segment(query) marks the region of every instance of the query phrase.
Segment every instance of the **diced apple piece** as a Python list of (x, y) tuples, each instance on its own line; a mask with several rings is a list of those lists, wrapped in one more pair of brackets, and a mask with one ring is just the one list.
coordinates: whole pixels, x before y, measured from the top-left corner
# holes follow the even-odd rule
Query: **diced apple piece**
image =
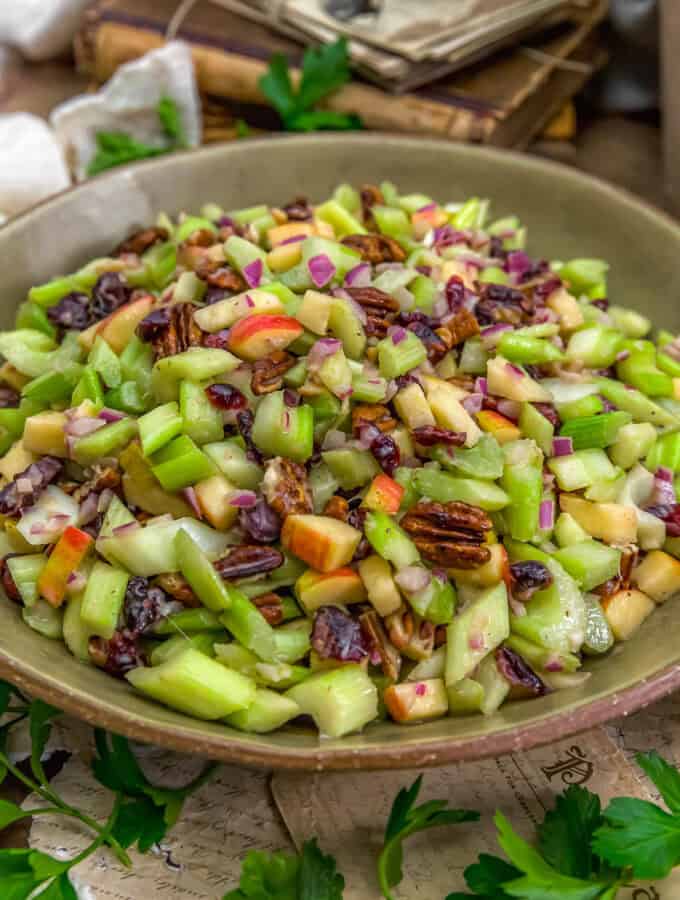
[(64, 531), (52, 552), (38, 579), (37, 585), (39, 594), (47, 600), (54, 607), (60, 606), (65, 597), (69, 578), (82, 562), (94, 542), (92, 536), (74, 526), (69, 526)]
[(616, 639), (622, 641), (627, 640), (640, 626), (656, 607), (653, 600), (640, 590), (629, 589), (619, 591), (603, 599), (601, 604), (606, 618)]
[(385, 474), (379, 474), (373, 480), (363, 500), (363, 505), (373, 510), (381, 510), (391, 515), (396, 514), (399, 510), (404, 492), (403, 486)]
[(366, 601), (366, 592), (363, 581), (353, 569), (346, 567), (335, 571), (325, 572), (319, 572), (311, 569), (305, 572), (297, 581), (295, 585), (296, 596), (306, 612), (311, 613), (323, 605), (342, 605)]
[(581, 326), (584, 321), (583, 313), (575, 297), (569, 293), (565, 287), (561, 286), (550, 294), (546, 301), (546, 305), (558, 315), (560, 320), (560, 326), (562, 331), (570, 332)]
[(383, 696), (386, 707), (390, 715), (396, 722), (403, 723), (419, 722), (436, 718), (445, 715), (448, 711), (448, 698), (443, 678), (433, 678), (427, 680), (412, 682), (406, 682), (390, 685), (384, 692)]
[(397, 611), (402, 604), (402, 599), (393, 577), (390, 565), (386, 560), (376, 554), (372, 554), (359, 562), (358, 567), (360, 576), (364, 583), (368, 596), (369, 601), (380, 616), (386, 616)]
[(280, 299), (276, 295), (260, 289), (253, 289), (231, 297), (226, 298), (215, 303), (197, 310), (194, 316), (194, 320), (203, 331), (213, 333), (232, 326), (236, 322), (249, 316), (263, 314), (280, 314), (284, 312), (284, 307)]
[(248, 317), (237, 322), (230, 330), (228, 341), (228, 348), (237, 356), (248, 361), (255, 361), (261, 359), (278, 350), (283, 350), (303, 333), (303, 327), (297, 320), (288, 316), (262, 314)]
[(635, 507), (612, 503), (595, 503), (562, 492), (560, 496), (560, 509), (573, 517), (579, 525), (593, 537), (599, 538), (609, 544), (622, 545), (636, 542), (638, 523)]
[(306, 238), (317, 234), (314, 224), (310, 222), (297, 222), (293, 221), (270, 228), (267, 232), (267, 237), (272, 247), (275, 247), (280, 244), (293, 238), (300, 237)]
[(131, 340), (139, 323), (150, 313), (154, 303), (154, 297), (150, 293), (132, 302), (125, 304), (99, 323), (97, 334), (102, 337), (115, 353), (120, 354)]
[(298, 241), (290, 244), (281, 244), (270, 251), (267, 255), (267, 264), (270, 270), (274, 273), (281, 273), (287, 271), (302, 261), (302, 242)]
[(87, 352), (91, 351), (101, 326), (101, 321), (97, 321), (87, 328), (79, 333), (78, 340), (79, 345)]
[(456, 259), (444, 261), (441, 268), (441, 283), (446, 284), (451, 277), (456, 276), (460, 278), (468, 290), (475, 291), (477, 287), (476, 282), (478, 271), (474, 266), (466, 264), (463, 260)]
[(417, 210), (411, 214), (411, 222), (415, 239), (420, 240), (433, 228), (439, 227), (446, 224), (448, 220), (447, 212), (440, 208), (435, 207), (433, 208), (425, 208)]
[(552, 396), (548, 390), (528, 375), (525, 370), (508, 361), (501, 356), (497, 356), (487, 361), (487, 374), (488, 390), (490, 394), (519, 402), (552, 402)]
[(459, 584), (483, 588), (492, 586), (502, 581), (508, 582), (509, 574), (509, 563), (507, 553), (504, 546), (499, 543), (488, 546), (491, 555), (490, 559), (483, 565), (473, 569), (448, 569), (448, 576)]
[(361, 532), (342, 521), (326, 516), (298, 514), (287, 516), (281, 535), (283, 546), (314, 569), (321, 572), (330, 572), (348, 565), (352, 558), (361, 538)]
[(663, 603), (672, 595), (680, 591), (680, 562), (672, 556), (660, 550), (651, 550), (640, 565), (635, 568), (632, 575), (632, 581), (643, 592), (649, 596), (657, 603)]
[(393, 399), (394, 406), (402, 422), (411, 430), (419, 427), (432, 426), (436, 424), (434, 416), (423, 391), (419, 384), (413, 383), (408, 385), (397, 393)]
[(504, 444), (521, 438), (521, 431), (512, 421), (499, 413), (492, 410), (482, 410), (476, 416), (477, 422), (483, 431), (493, 434), (493, 435), (500, 444)]
[(233, 525), (238, 515), (238, 508), (230, 504), (230, 497), (239, 490), (223, 475), (218, 474), (198, 482), (193, 486), (199, 506), (203, 515), (213, 527), (219, 530), (227, 530)]
[(21, 440), (15, 442), (0, 460), (0, 476), (8, 481), (13, 480), (16, 475), (23, 471), (37, 459), (36, 455), (25, 448)]
[(307, 290), (304, 295), (295, 314), (296, 319), (307, 329), (315, 334), (324, 335), (327, 331), (334, 298), (326, 294), (313, 290)]
[(465, 446), (470, 447), (476, 444), (481, 434), (481, 430), (460, 402), (461, 389), (443, 380), (429, 377), (425, 381), (425, 386), (427, 401), (438, 425), (444, 428), (466, 434)]
[(67, 423), (66, 413), (55, 411), (44, 411), (27, 418), (24, 429), (23, 442), (25, 450), (38, 455), (51, 455), (63, 458), (67, 457), (64, 429)]

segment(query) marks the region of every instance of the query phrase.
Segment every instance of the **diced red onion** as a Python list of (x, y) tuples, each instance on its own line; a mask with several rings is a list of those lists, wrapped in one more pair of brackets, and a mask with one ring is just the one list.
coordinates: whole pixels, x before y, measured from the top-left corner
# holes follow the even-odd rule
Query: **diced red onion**
[(525, 373), (521, 368), (517, 366), (512, 363), (506, 363), (505, 367), (508, 372), (513, 378), (517, 378), (524, 377)]
[(107, 422), (100, 418), (88, 417), (82, 417), (69, 420), (64, 427), (64, 433), (72, 437), (82, 437), (91, 433), (105, 426)]
[(325, 359), (339, 351), (342, 347), (342, 342), (334, 338), (321, 338), (314, 343), (307, 357), (307, 369), (312, 372), (319, 370)]
[(394, 345), (398, 345), (406, 339), (407, 335), (407, 330), (401, 326), (390, 326), (387, 333), (388, 337), (390, 337)]
[(260, 285), (263, 273), (263, 263), (261, 259), (256, 259), (245, 265), (242, 271), (243, 277), (250, 288), (256, 288)]
[(363, 449), (369, 449), (375, 438), (380, 435), (380, 430), (375, 425), (367, 424), (360, 427), (357, 444)]
[(483, 347), (488, 350), (494, 348), (497, 344), (504, 332), (513, 330), (513, 326), (508, 323), (497, 323), (497, 324), (489, 326), (481, 330), (480, 336)]
[(362, 262), (357, 265), (347, 272), (344, 281), (344, 285), (352, 287), (369, 287), (371, 282), (371, 268), (368, 263)]
[(474, 384), (475, 392), (480, 393), (484, 396), (488, 396), (488, 382), (486, 377), (477, 377)]
[(415, 692), (416, 696), (424, 696), (427, 692), (427, 685), (422, 682), (416, 684), (415, 688)]
[(108, 424), (113, 423), (125, 418), (124, 414), (116, 410), (114, 410), (104, 407), (98, 414), (98, 418)]
[(307, 236), (301, 234), (299, 235), (295, 235), (285, 239), (283, 241), (279, 242), (278, 246), (281, 246), (289, 244), (297, 243), (305, 240)]
[(468, 638), (468, 645), (470, 649), (476, 651), (480, 651), (485, 649), (485, 641), (484, 634), (480, 632), (476, 632), (470, 634)]
[(94, 520), (98, 514), (98, 509), (99, 495), (92, 491), (85, 499), (80, 506), (76, 524), (82, 525), (87, 524)]
[(247, 490), (243, 490), (233, 494), (229, 500), (229, 505), (240, 508), (251, 508), (255, 506), (257, 502), (257, 496), (254, 491)]
[(516, 401), (504, 399), (500, 399), (497, 404), (498, 412), (502, 415), (516, 422), (519, 418), (521, 408), (521, 404)]
[(555, 506), (554, 501), (548, 499), (541, 502), (539, 509), (539, 526), (541, 530), (551, 529), (554, 527), (555, 515)]
[(33, 490), (33, 486), (32, 482), (30, 478), (20, 478), (22, 477), (16, 479), (16, 487), (19, 494), (30, 494)]
[(417, 213), (422, 213), (436, 210), (437, 206), (436, 202), (431, 202), (421, 207), (416, 210)]
[(554, 437), (552, 443), (552, 455), (557, 457), (571, 455), (573, 452), (573, 443), (571, 437)]
[(471, 415), (475, 415), (481, 411), (483, 406), (483, 395), (480, 393), (474, 393), (469, 395), (462, 400), (462, 405), (467, 412)]
[(123, 536), (141, 527), (140, 523), (135, 520), (116, 527), (113, 529), (112, 534), (117, 537)]
[(198, 501), (198, 498), (194, 488), (190, 486), (183, 489), (181, 493), (183, 497), (191, 507), (195, 515), (198, 519), (202, 519), (203, 517), (202, 511)]
[(336, 272), (336, 268), (329, 257), (325, 254), (319, 254), (308, 260), (307, 267), (313, 282), (316, 287), (321, 287), (330, 282)]
[(427, 569), (421, 566), (407, 566), (394, 575), (394, 580), (405, 592), (412, 593), (422, 590), (428, 586), (432, 578), (432, 573)]
[(516, 275), (521, 278), (533, 268), (533, 263), (529, 256), (522, 250), (517, 250), (509, 253), (505, 262), (504, 268), (508, 272)]
[(655, 473), (655, 477), (660, 480), (666, 482), (673, 483), (673, 473), (671, 469), (667, 467), (663, 466), (659, 466)]

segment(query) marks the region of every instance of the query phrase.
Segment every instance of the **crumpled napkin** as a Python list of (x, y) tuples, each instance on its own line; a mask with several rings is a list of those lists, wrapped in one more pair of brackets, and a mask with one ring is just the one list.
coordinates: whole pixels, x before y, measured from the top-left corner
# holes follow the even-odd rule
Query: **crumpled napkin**
[(77, 180), (85, 179), (88, 165), (96, 152), (95, 134), (99, 131), (124, 131), (136, 139), (148, 144), (162, 146), (165, 142), (157, 113), (158, 102), (164, 97), (173, 98), (180, 112), (188, 147), (199, 145), (202, 133), (200, 104), (191, 53), (187, 45), (180, 41), (172, 41), (164, 46), (122, 66), (97, 94), (81, 96), (65, 102), (52, 111), (50, 120), (63, 151), (72, 166)]
[(7, 44), (18, 48), (26, 58), (34, 60), (48, 59), (58, 55), (67, 49), (78, 27), (81, 15), (90, 0), (0, 0), (0, 44)]
[(70, 176), (59, 145), (52, 131), (44, 121), (35, 115), (24, 113), (0, 114), (0, 224), (9, 216), (14, 215), (70, 185)]

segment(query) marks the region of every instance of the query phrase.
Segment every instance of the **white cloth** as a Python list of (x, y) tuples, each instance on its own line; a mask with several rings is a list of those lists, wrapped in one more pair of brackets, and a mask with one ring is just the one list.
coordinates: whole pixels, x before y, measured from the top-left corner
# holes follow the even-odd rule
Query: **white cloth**
[(80, 18), (89, 0), (0, 0), (0, 44), (8, 44), (20, 50), (25, 57), (34, 60), (44, 60), (58, 55), (67, 49), (79, 24)]
[(0, 114), (0, 220), (20, 212), (47, 197), (69, 186), (70, 177), (59, 146), (52, 131), (42, 119), (27, 113)]
[(172, 41), (166, 45), (122, 66), (97, 94), (81, 96), (65, 102), (53, 110), (50, 121), (66, 156), (72, 163), (77, 180), (85, 179), (88, 164), (96, 152), (95, 134), (100, 131), (123, 131), (140, 141), (160, 147), (165, 141), (157, 113), (158, 102), (164, 97), (171, 97), (177, 104), (188, 146), (198, 146), (201, 138), (201, 110), (191, 53), (187, 45), (179, 41)]

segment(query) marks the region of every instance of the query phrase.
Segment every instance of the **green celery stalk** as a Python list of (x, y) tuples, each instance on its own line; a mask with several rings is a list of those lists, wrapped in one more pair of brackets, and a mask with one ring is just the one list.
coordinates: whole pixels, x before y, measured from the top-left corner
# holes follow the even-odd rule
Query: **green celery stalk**
[(619, 574), (621, 551), (595, 540), (588, 539), (564, 547), (554, 552), (553, 556), (557, 561), (577, 582), (584, 590), (588, 591), (614, 577)]
[(110, 388), (114, 388), (119, 386), (122, 380), (120, 362), (117, 356), (105, 340), (101, 336), (97, 336), (88, 357), (88, 364), (98, 372), (106, 386)]
[(207, 218), (195, 216), (186, 216), (182, 222), (178, 225), (174, 237), (175, 242), (178, 244), (183, 242), (195, 232), (201, 230), (210, 230), (217, 235), (217, 228), (213, 222)]
[(257, 447), (266, 455), (274, 456), (279, 455), (301, 462), (305, 461), (313, 454), (314, 428), (314, 414), (310, 406), (304, 404), (297, 407), (286, 407), (282, 391), (277, 391), (264, 396), (257, 407), (252, 430), (252, 438)]
[(245, 449), (238, 439), (234, 439), (204, 445), (202, 449), (232, 484), (239, 488), (250, 490), (255, 490), (260, 484), (263, 474), (263, 468), (248, 458)]
[[(496, 439), (491, 434), (483, 433), (474, 447), (466, 448), (450, 448), (439, 446), (434, 449), (433, 458), (445, 468), (457, 475), (462, 475), (485, 480), (496, 480), (503, 474), (504, 458), (502, 450)], [(538, 412), (534, 410), (535, 414), (541, 416)]]
[(418, 563), (420, 559), (419, 551), (403, 529), (389, 516), (385, 513), (380, 511), (370, 511), (366, 517), (364, 528), (365, 536), (378, 555), (392, 564), (398, 569)]
[(129, 575), (124, 570), (110, 566), (106, 563), (97, 561), (94, 565), (89, 575), (81, 607), (81, 618), (84, 624), (90, 628), (92, 634), (108, 639), (113, 636), (124, 601)]
[(567, 346), (566, 355), (568, 359), (581, 362), (587, 366), (595, 368), (603, 368), (612, 365), (623, 345), (624, 337), (620, 332), (613, 329), (597, 325), (593, 325), (575, 332), (571, 337)]
[(378, 343), (377, 347), (380, 375), (387, 379), (395, 378), (406, 373), (424, 362), (427, 358), (427, 351), (422, 342), (413, 332), (406, 330), (405, 337), (395, 345), (393, 337), (386, 337)]
[(220, 616), (220, 620), (230, 633), (245, 647), (253, 652), (261, 659), (265, 661), (276, 661), (276, 644), (274, 630), (267, 622), (254, 604), (240, 591), (234, 588), (230, 588), (231, 607)]
[(415, 469), (414, 482), (415, 487), (421, 496), (428, 497), (438, 502), (460, 501), (475, 505), (487, 511), (496, 511), (505, 508), (511, 501), (506, 491), (491, 482), (465, 477), (458, 477), (429, 468)]
[(657, 368), (655, 358), (650, 356), (644, 351), (631, 351), (627, 358), (617, 363), (617, 375), (621, 381), (632, 386), (648, 396), (654, 396), (669, 397), (673, 395), (673, 380), (671, 376)]
[[(639, 312), (614, 305), (610, 305), (608, 309), (608, 314), (613, 323), (615, 328), (622, 332), (629, 338), (642, 338), (651, 330), (651, 324), (650, 320), (640, 314)], [(591, 298), (595, 299), (598, 296), (606, 296), (606, 288), (604, 293), (594, 295), (590, 293)], [(597, 287), (593, 290), (597, 291)]]
[(320, 205), (315, 208), (315, 216), (320, 219), (330, 224), (339, 238), (354, 234), (365, 234), (366, 230), (358, 219), (336, 201), (331, 199)]
[(137, 336), (133, 336), (120, 355), (121, 374), (123, 381), (132, 381), (136, 382), (144, 398), (151, 393), (151, 387), (153, 364), (153, 351), (150, 345), (142, 342)]
[(74, 459), (82, 465), (87, 465), (104, 456), (110, 456), (130, 442), (137, 432), (137, 425), (135, 420), (131, 418), (123, 418), (75, 441), (72, 454)]
[(602, 399), (596, 394), (591, 394), (578, 399), (555, 405), (559, 415), (563, 422), (573, 419), (597, 415), (603, 412), (604, 406)]
[(355, 214), (361, 210), (361, 202), (359, 192), (349, 184), (345, 183), (340, 183), (333, 192), (332, 199), (345, 209), (350, 213)]
[(408, 595), (408, 601), (414, 611), (424, 619), (436, 625), (447, 625), (452, 621), (456, 605), (456, 593), (453, 586), (446, 576), (440, 577), (434, 573), (429, 583), (425, 588)]
[(510, 277), (503, 269), (497, 266), (489, 266), (482, 269), (478, 279), (479, 283), (498, 284), (510, 284)]
[(610, 265), (603, 260), (587, 258), (578, 258), (563, 264), (559, 269), (560, 278), (569, 282), (571, 288), (571, 292), (577, 295), (588, 292), (592, 288), (604, 282)]
[(410, 220), (403, 210), (388, 206), (376, 205), (372, 207), (371, 211), (379, 231), (383, 234), (393, 238), (398, 239), (411, 235), (412, 229)]
[(645, 394), (638, 390), (629, 390), (626, 385), (613, 379), (601, 378), (598, 383), (599, 393), (617, 407), (630, 413), (636, 422), (648, 422), (659, 427), (680, 427), (680, 419), (649, 399)]
[(511, 501), (504, 512), (505, 521), (509, 532), (513, 539), (523, 541), (531, 541), (539, 533), (539, 511), (543, 496), (542, 457), (531, 441), (519, 441), (506, 445), (506, 462), (501, 482)]
[(510, 361), (524, 365), (537, 365), (551, 362), (562, 361), (565, 357), (564, 353), (554, 344), (549, 341), (536, 337), (522, 335), (515, 332), (507, 332), (502, 335), (498, 347), (500, 353)]
[(47, 562), (46, 557), (42, 554), (30, 554), (26, 555), (6, 556), (7, 567), (25, 607), (32, 607), (39, 597), (37, 585), (39, 577)]
[(190, 637), (179, 634), (174, 635), (156, 645), (150, 653), (150, 662), (152, 666), (158, 665), (168, 659), (175, 653), (189, 646), (209, 656), (214, 657), (214, 644), (227, 636), (226, 632), (219, 633), (211, 632), (200, 632)]
[(182, 435), (175, 438), (155, 453), (152, 458), (152, 471), (165, 490), (170, 492), (180, 490), (217, 473), (216, 468), (208, 456), (204, 454), (188, 436)]
[(631, 423), (631, 414), (622, 410), (612, 412), (572, 419), (564, 423), (560, 430), (560, 436), (571, 437), (574, 451), (591, 448), (606, 448), (615, 442), (620, 428)]
[(386, 395), (387, 387), (387, 381), (383, 378), (377, 376), (369, 378), (363, 374), (354, 374), (352, 381), (352, 400), (357, 402), (366, 403), (379, 403), (383, 401)]
[(224, 250), (225, 256), (228, 262), (241, 273), (250, 264), (258, 260), (262, 263), (262, 273), (261, 284), (272, 280), (271, 272), (268, 267), (266, 258), (267, 256), (266, 252), (249, 241), (232, 234), (224, 244)]
[(525, 437), (533, 439), (543, 452), (548, 456), (552, 451), (552, 442), (554, 434), (554, 426), (531, 402), (522, 402), (518, 424), (521, 431)]
[(77, 289), (73, 276), (69, 276), (59, 277), (47, 282), (42, 285), (32, 287), (28, 293), (28, 300), (36, 304), (41, 307), (49, 307), (55, 305), (67, 294)]
[(111, 408), (117, 409), (132, 415), (138, 415), (145, 412), (147, 405), (137, 383), (133, 381), (124, 381), (117, 387), (106, 392), (105, 397), (105, 405)]
[(20, 305), (17, 311), (15, 326), (18, 329), (32, 329), (42, 332), (55, 341), (57, 334), (57, 330), (54, 325), (50, 322), (44, 309), (35, 303), (27, 301)]
[(47, 372), (33, 379), (22, 388), (22, 396), (45, 407), (55, 404), (63, 405), (67, 403), (71, 396), (75, 385), (81, 374), (82, 367), (74, 362), (68, 370)]
[(645, 461), (645, 465), (650, 471), (654, 472), (661, 466), (667, 467), (674, 472), (680, 471), (680, 431), (659, 436), (656, 441), (647, 454)]
[(175, 271), (177, 263), (177, 249), (175, 244), (170, 241), (157, 244), (150, 248), (142, 257), (146, 276), (151, 285), (158, 290), (164, 288)]
[(139, 432), (142, 449), (145, 456), (150, 456), (174, 438), (182, 433), (183, 419), (179, 411), (179, 407), (176, 402), (172, 401), (155, 408), (138, 419)]
[(217, 632), (222, 631), (223, 627), (217, 614), (205, 608), (193, 608), (180, 611), (162, 619), (154, 625), (152, 630), (154, 634), (162, 636), (187, 633), (192, 634), (208, 631)]
[(670, 356), (662, 351), (658, 351), (656, 355), (656, 365), (660, 370), (674, 378), (680, 377), (680, 363)]
[(479, 338), (471, 338), (464, 342), (459, 362), (459, 368), (462, 373), (478, 375), (486, 375), (487, 367), (487, 362), (490, 355), (483, 347)]
[(284, 383), (288, 386), (296, 388), (301, 386), (305, 381), (307, 377), (307, 367), (305, 359), (299, 359), (295, 365), (284, 374)]
[(181, 380), (206, 381), (231, 372), (241, 364), (241, 360), (227, 351), (216, 348), (194, 347), (181, 353), (159, 359), (153, 367), (151, 381), (152, 390), (158, 402), (162, 403), (178, 399), (179, 385)]
[(615, 442), (609, 448), (609, 454), (614, 464), (624, 469), (629, 469), (639, 460), (647, 455), (657, 439), (657, 432), (653, 425), (646, 423), (633, 423), (626, 425), (619, 429)]
[(180, 393), (179, 410), (183, 423), (182, 427), (185, 434), (189, 436), (196, 444), (200, 445), (210, 442), (220, 441), (224, 435), (224, 425), (221, 411), (210, 402), (203, 386), (189, 381), (182, 381), (180, 385)]
[(104, 394), (100, 378), (97, 372), (92, 366), (86, 365), (82, 371), (80, 379), (73, 392), (71, 399), (71, 406), (77, 406), (85, 400), (89, 400), (100, 410), (104, 404)]
[(175, 536), (175, 543), (180, 570), (201, 602), (210, 610), (219, 613), (230, 608), (232, 601), (230, 590), (200, 548), (187, 532), (180, 529)]

